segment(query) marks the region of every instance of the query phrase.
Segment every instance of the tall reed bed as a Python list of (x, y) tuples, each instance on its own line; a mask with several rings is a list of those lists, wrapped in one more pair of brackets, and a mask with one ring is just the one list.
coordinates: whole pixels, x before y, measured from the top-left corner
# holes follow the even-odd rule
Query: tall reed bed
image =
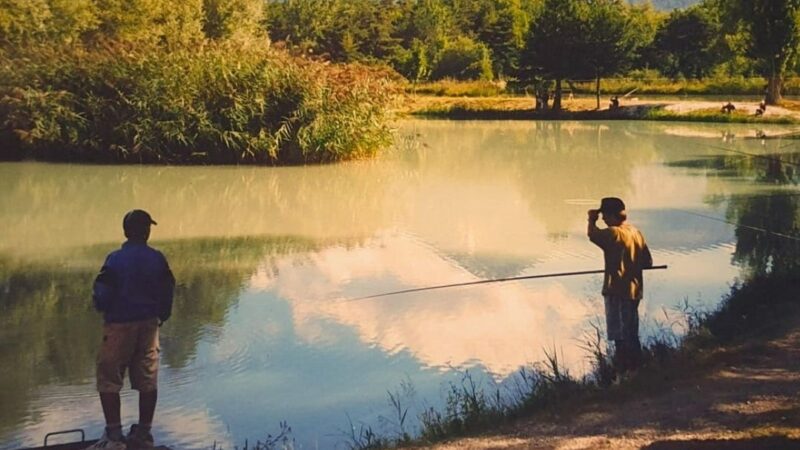
[(396, 90), (384, 73), (359, 65), (331, 65), (291, 56), (256, 45), (207, 44), (199, 48), (170, 50), (158, 47), (136, 48), (119, 44), (110, 44), (98, 49), (44, 47), (0, 54), (0, 141), (0, 158), (115, 163), (222, 164), (290, 164), (323, 163), (371, 156), (391, 141), (387, 108)]

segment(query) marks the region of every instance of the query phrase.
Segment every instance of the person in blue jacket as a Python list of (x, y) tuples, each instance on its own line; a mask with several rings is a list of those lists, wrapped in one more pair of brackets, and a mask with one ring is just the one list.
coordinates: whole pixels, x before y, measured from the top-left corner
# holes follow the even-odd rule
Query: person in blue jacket
[[(121, 248), (109, 254), (93, 285), (93, 305), (104, 317), (103, 338), (97, 361), (97, 387), (106, 423), (105, 431), (102, 438), (89, 448), (118, 450), (154, 447), (154, 441), (150, 431), (157, 401), (157, 378), (159, 366), (159, 326), (171, 316), (175, 279), (163, 254), (147, 244), (151, 228), (156, 223), (146, 211), (136, 209), (129, 212), (123, 217), (123, 229), (127, 240)], [(120, 411), (121, 407), (120, 394), (126, 369), (129, 373), (131, 387), (139, 392), (139, 423), (132, 425), (127, 438), (123, 435)]]

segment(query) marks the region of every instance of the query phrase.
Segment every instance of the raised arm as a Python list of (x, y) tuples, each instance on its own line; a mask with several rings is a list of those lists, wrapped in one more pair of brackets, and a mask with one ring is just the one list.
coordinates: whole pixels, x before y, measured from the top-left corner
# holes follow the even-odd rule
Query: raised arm
[(587, 232), (587, 236), (591, 239), (594, 234), (599, 231), (599, 229), (596, 224), (599, 217), (599, 210), (593, 209), (587, 210), (588, 221)]

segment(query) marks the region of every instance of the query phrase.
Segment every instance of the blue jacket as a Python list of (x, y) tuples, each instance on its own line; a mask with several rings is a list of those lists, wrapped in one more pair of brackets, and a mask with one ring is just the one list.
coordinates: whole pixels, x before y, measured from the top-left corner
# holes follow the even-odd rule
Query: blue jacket
[(158, 318), (163, 322), (171, 316), (175, 280), (166, 259), (162, 253), (150, 247), (145, 242), (129, 241), (123, 244), (121, 248), (109, 254), (93, 285), (93, 302), (96, 309), (103, 313), (106, 323), (119, 323)]

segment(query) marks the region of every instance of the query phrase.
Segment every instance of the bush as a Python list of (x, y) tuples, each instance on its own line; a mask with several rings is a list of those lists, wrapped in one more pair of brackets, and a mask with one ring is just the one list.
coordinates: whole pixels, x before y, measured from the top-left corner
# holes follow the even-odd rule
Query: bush
[(484, 44), (476, 42), (466, 37), (460, 37), (455, 40), (447, 43), (437, 58), (437, 62), (431, 74), (432, 79), (452, 78), (460, 80), (492, 80), (492, 66), (488, 48)]
[(209, 44), (199, 49), (170, 51), (159, 47), (129, 48), (120, 44), (93, 51), (58, 48), (26, 49), (23, 54), (0, 54), (0, 136), (11, 137), (10, 144), (0, 150), (3, 159), (26, 158), (65, 161), (213, 164), (253, 163), (262, 164), (293, 164), (328, 162), (370, 156), (391, 140), (386, 109), (395, 89), (383, 73), (360, 66), (327, 65), (256, 46)]

